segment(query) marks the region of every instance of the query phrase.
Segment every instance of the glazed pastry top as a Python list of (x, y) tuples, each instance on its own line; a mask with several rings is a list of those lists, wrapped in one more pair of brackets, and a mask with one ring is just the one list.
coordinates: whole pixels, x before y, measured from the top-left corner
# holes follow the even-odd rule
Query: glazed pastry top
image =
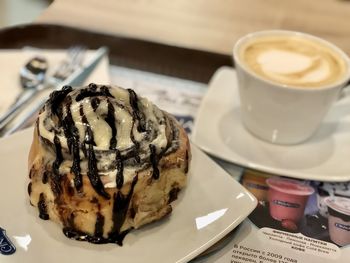
[(161, 157), (175, 150), (178, 146), (178, 131), (171, 117), (146, 99), (140, 97), (131, 89), (126, 90), (118, 87), (102, 86), (91, 83), (89, 86), (77, 89), (66, 86), (61, 90), (53, 92), (40, 113), (37, 122), (37, 128), (40, 138), (51, 151), (47, 156), (48, 162), (53, 160), (53, 170), (58, 174), (72, 171), (75, 175), (74, 184), (78, 189), (81, 185), (81, 173), (87, 173), (91, 182), (95, 181), (96, 191), (105, 196), (101, 188), (116, 187), (121, 188), (124, 183), (132, 181), (136, 171), (153, 166), (153, 178), (159, 177), (157, 164)]

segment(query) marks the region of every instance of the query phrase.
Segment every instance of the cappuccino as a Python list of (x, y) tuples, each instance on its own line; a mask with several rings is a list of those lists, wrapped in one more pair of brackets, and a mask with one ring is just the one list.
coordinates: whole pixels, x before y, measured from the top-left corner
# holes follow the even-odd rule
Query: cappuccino
[(328, 86), (336, 83), (344, 78), (348, 70), (346, 61), (340, 56), (336, 50), (319, 41), (295, 35), (273, 35), (271, 36), (261, 36), (250, 40), (241, 46), (239, 53), (240, 61), (250, 70), (264, 79), (284, 85), (288, 86), (304, 88), (314, 88)]
[(254, 135), (268, 142), (280, 144), (295, 144), (303, 142), (312, 136), (321, 124), (324, 117), (338, 97), (341, 90), (350, 79), (350, 61), (347, 55), (334, 45), (322, 39), (304, 33), (280, 30), (271, 30), (252, 33), (243, 37), (237, 41), (233, 50), (240, 98), (240, 112), (242, 122), (248, 131)]

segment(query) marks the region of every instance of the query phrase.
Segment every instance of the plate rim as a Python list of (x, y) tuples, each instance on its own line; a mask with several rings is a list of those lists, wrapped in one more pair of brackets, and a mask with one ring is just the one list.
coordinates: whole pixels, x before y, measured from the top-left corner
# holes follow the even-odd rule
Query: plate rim
[[(212, 246), (223, 238), (239, 225), (256, 207), (258, 202), (256, 198), (245, 188), (236, 180), (231, 176), (221, 167), (212, 160), (211, 160), (209, 156), (198, 147), (195, 144), (191, 143), (191, 147), (196, 150), (192, 151), (199, 153), (201, 159), (210, 160), (215, 169), (220, 171), (221, 176), (227, 180), (231, 180), (233, 185), (234, 184), (237, 191), (235, 192), (243, 193), (245, 197), (245, 202), (244, 213), (237, 213), (235, 217), (230, 218), (228, 222), (223, 226), (221, 230), (217, 232), (213, 237), (208, 237), (201, 246), (195, 246), (190, 252), (186, 252), (175, 261), (179, 263), (187, 262), (192, 259), (193, 259)], [(18, 140), (19, 138), (26, 137), (31, 139), (33, 128), (31, 127), (20, 131), (10, 136), (0, 139), (0, 145), (6, 144), (8, 140)], [(3, 148), (0, 147), (0, 151), (1, 153)], [(15, 258), (13, 262), (18, 262)], [(23, 176), (23, 180), (27, 179)], [(181, 215), (181, 212), (176, 214)]]

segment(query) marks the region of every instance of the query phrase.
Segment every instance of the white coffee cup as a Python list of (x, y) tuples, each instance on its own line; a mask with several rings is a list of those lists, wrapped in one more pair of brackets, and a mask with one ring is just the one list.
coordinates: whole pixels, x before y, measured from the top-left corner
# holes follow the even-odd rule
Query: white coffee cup
[[(237, 73), (241, 107), (241, 115), (243, 123), (247, 130), (256, 136), (268, 142), (280, 144), (296, 144), (304, 141), (311, 137), (320, 125), (324, 117), (338, 96), (340, 91), (350, 79), (350, 62), (348, 57), (344, 52), (334, 45), (320, 38), (303, 33), (290, 31), (278, 30), (271, 30), (253, 33), (245, 36), (238, 41), (234, 47), (233, 54)], [(298, 40), (312, 43), (326, 49), (339, 59), (337, 62), (344, 63), (344, 72), (336, 79), (331, 83), (321, 84), (309, 83), (309, 79), (321, 76), (328, 64), (320, 58), (320, 63), (316, 73), (307, 73), (305, 78), (306, 84), (316, 85), (316, 87), (300, 87), (304, 84), (295, 78), (291, 78), (291, 82), (296, 82), (296, 84), (285, 83), (274, 80), (268, 76), (286, 76), (286, 83), (293, 72), (283, 75), (283, 63), (267, 65), (279, 56), (283, 57), (284, 62), (288, 61), (289, 54), (277, 51), (274, 53), (264, 53), (264, 57), (259, 56), (259, 59), (267, 61), (266, 67), (274, 68), (278, 71), (280, 65), (282, 74), (271, 71), (264, 71), (259, 68), (266, 76), (256, 73), (248, 64), (248, 59), (244, 58), (241, 51), (252, 43), (256, 43), (264, 39), (268, 42), (270, 38), (283, 38), (290, 39), (290, 36)], [(296, 55), (299, 64), (292, 67), (297, 68), (304, 58)], [(254, 59), (259, 60), (254, 55), (250, 54)], [(248, 55), (245, 57), (249, 58), (249, 53), (245, 50)], [(317, 60), (313, 58), (312, 63)]]

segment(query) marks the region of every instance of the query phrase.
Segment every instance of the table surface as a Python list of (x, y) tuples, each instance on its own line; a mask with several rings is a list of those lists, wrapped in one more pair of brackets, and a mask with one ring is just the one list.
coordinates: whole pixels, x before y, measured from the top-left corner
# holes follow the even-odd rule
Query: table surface
[(124, 36), (172, 45), (213, 52), (227, 55), (231, 54), (232, 47), (238, 38), (250, 32), (269, 29), (284, 29), (302, 31), (322, 37), (334, 43), (343, 49), (350, 55), (350, 1), (340, 0), (266, 0), (262, 1), (256, 0), (175, 0), (171, 1), (151, 0), (77, 0), (73, 1), (67, 0), (55, 0), (52, 5), (37, 18), (36, 22), (66, 25), (120, 36)]
[(208, 51), (223, 54), (231, 54), (232, 47), (237, 39), (247, 33), (260, 30), (273, 29), (286, 29), (307, 32), (324, 38), (336, 44), (350, 54), (350, 1), (340, 0), (267, 0), (263, 1), (259, 0), (175, 0), (171, 1), (157, 0), (69, 0), (55, 0), (50, 7), (37, 18), (36, 22), (60, 24), (98, 31), (115, 35), (119, 35), (148, 40), (156, 42)]

